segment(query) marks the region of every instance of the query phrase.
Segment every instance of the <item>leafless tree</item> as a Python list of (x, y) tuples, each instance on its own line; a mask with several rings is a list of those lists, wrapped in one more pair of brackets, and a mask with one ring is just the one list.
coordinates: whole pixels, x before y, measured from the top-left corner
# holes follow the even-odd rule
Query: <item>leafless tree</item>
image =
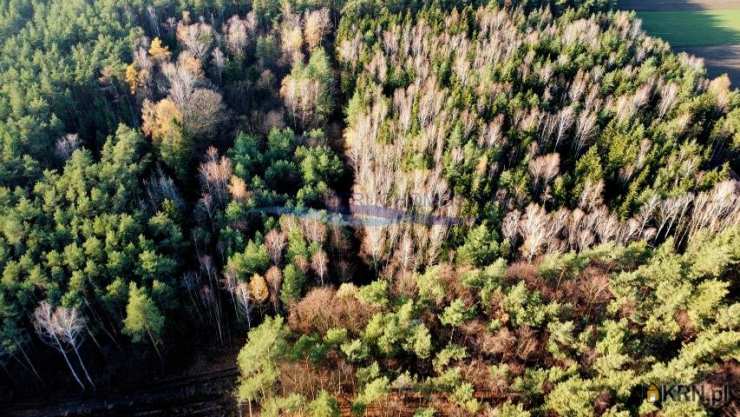
[(678, 96), (679, 88), (675, 83), (668, 83), (661, 90), (661, 99), (658, 106), (658, 114), (659, 118), (663, 118), (674, 106), (678, 100)]
[(717, 184), (712, 190), (698, 194), (693, 202), (693, 209), (690, 216), (687, 216), (683, 225), (679, 240), (690, 239), (698, 232), (703, 229), (715, 232), (722, 230), (740, 223), (740, 181), (731, 180), (727, 180)]
[(203, 255), (198, 258), (201, 270), (205, 274), (208, 279), (207, 284), (202, 289), (203, 300), (206, 307), (215, 323), (219, 341), (223, 343), (222, 305), (219, 295), (219, 285), (218, 272), (210, 255)]
[(79, 352), (79, 348), (83, 341), (86, 328), (86, 320), (79, 312), (77, 308), (58, 307), (53, 315), (55, 330), (59, 338), (63, 343), (72, 348), (82, 368), (87, 380), (94, 389), (95, 385), (92, 380), (81, 356)]
[(280, 36), (283, 53), (283, 60), (294, 65), (302, 63), (304, 58), (301, 48), (303, 44), (303, 38), (301, 21), (300, 16), (292, 13), (283, 16), (283, 20), (281, 26)]
[(603, 192), (604, 184), (602, 180), (597, 181), (599, 182), (587, 181), (581, 194), (579, 202), (579, 207), (586, 210), (590, 210), (594, 208), (603, 204), (602, 194)]
[(187, 66), (168, 62), (162, 66), (162, 71), (166, 78), (169, 85), (169, 96), (180, 111), (187, 105), (194, 90), (201, 82), (202, 74), (198, 71), (194, 72), (192, 66)]
[(362, 241), (362, 246), (365, 253), (371, 258), (372, 262), (376, 265), (381, 261), (383, 254), (383, 249), (385, 241), (384, 226), (376, 225), (378, 226), (365, 227), (364, 229), (365, 235)]
[(198, 59), (203, 60), (207, 55), (215, 38), (215, 34), (211, 26), (205, 23), (201, 22), (190, 24), (180, 22), (177, 27), (176, 34), (179, 43), (183, 45)]
[(59, 351), (62, 355), (75, 380), (83, 390), (86, 388), (73, 366), (67, 353), (66, 341), (63, 340), (60, 334), (60, 330), (58, 320), (55, 316), (55, 312), (52, 306), (46, 301), (42, 301), (34, 312), (34, 326), (39, 337), (46, 343)]
[(331, 27), (330, 13), (328, 8), (322, 8), (322, 9), (311, 11), (306, 11), (304, 18), (305, 23), (304, 32), (304, 37), (308, 46), (309, 50), (313, 49), (321, 44), (324, 37), (329, 31)]
[(403, 271), (406, 271), (414, 267), (414, 242), (409, 232), (406, 232), (403, 237), (401, 241), (400, 248), (400, 264)]
[(576, 152), (579, 153), (588, 145), (595, 134), (597, 129), (597, 116), (595, 112), (581, 112), (576, 123), (576, 139), (574, 143)]
[(542, 181), (543, 185), (547, 185), (559, 172), (560, 157), (558, 153), (552, 153), (550, 154), (544, 155), (531, 160), (529, 164), (529, 170), (534, 178), (535, 188), (539, 188), (539, 182)]
[(548, 219), (545, 210), (537, 204), (530, 204), (527, 208), (523, 217), (519, 223), (519, 230), (524, 239), (524, 243), (520, 249), (523, 255), (527, 260), (531, 260), (536, 255), (537, 255), (542, 247), (546, 242), (546, 228)]
[(561, 139), (565, 137), (568, 130), (573, 126), (575, 119), (575, 115), (576, 113), (573, 104), (563, 109), (559, 112), (557, 116), (556, 129), (556, 138), (554, 147), (556, 150), (558, 146)]
[(251, 321), (250, 314), (252, 307), (250, 296), (249, 285), (247, 282), (241, 282), (235, 287), (234, 292), (235, 296), (238, 303), (241, 308), (244, 315), (247, 320), (248, 326), (251, 329)]
[(518, 233), (519, 222), (521, 214), (518, 210), (514, 210), (507, 213), (502, 222), (502, 232), (504, 237), (510, 240), (512, 244), (516, 244)]
[(320, 249), (315, 252), (311, 258), (311, 266), (314, 271), (318, 276), (320, 280), (321, 285), (324, 286), (324, 279), (328, 271), (328, 258), (325, 251), (322, 249)]
[(270, 292), (270, 299), (273, 306), (276, 310), (278, 308), (279, 300), (279, 296), (283, 278), (280, 268), (276, 266), (272, 266), (266, 273), (265, 278), (269, 288)]
[(280, 231), (276, 229), (272, 229), (266, 234), (265, 239), (265, 244), (271, 259), (274, 265), (279, 265), (282, 258), (282, 254), (283, 250), (286, 245), (286, 239), (285, 234)]
[(202, 186), (206, 193), (210, 194), (220, 205), (224, 202), (228, 194), (229, 186), (229, 182), (232, 176), (232, 167), (230, 159), (224, 156), (218, 158), (218, 152), (215, 147), (209, 147), (206, 153), (206, 160), (199, 166), (199, 174)]
[(198, 296), (197, 291), (200, 285), (200, 278), (197, 272), (190, 271), (183, 274), (182, 279), (182, 283), (183, 287), (187, 290), (189, 298), (199, 318), (202, 319), (202, 315), (199, 302), (196, 297)]
[(157, 210), (165, 200), (168, 200), (175, 204), (176, 207), (183, 207), (184, 202), (173, 180), (163, 172), (161, 168), (158, 167), (154, 174), (149, 179), (144, 181), (146, 188), (147, 194), (149, 198), (149, 202), (153, 210)]
[(65, 160), (69, 158), (75, 150), (79, 148), (81, 144), (78, 134), (74, 133), (70, 133), (64, 135), (57, 139), (55, 146), (55, 154), (61, 159)]
[(245, 51), (248, 44), (249, 31), (247, 21), (240, 19), (238, 15), (233, 15), (224, 26), (225, 43), (228, 50), (232, 55), (240, 59), (244, 57)]
[(310, 241), (315, 242), (321, 244), (325, 241), (327, 232), (327, 228), (324, 222), (320, 220), (316, 214), (311, 214), (311, 215), (304, 217), (301, 222), (304, 232), (306, 236)]
[(299, 124), (305, 126), (311, 121), (315, 113), (321, 94), (325, 93), (319, 80), (310, 78), (305, 76), (294, 77), (289, 75), (283, 79), (280, 94), (284, 101), (287, 108)]
[(200, 88), (196, 88), (189, 97), (187, 103), (182, 107), (183, 119), (183, 125), (186, 130), (192, 134), (199, 137), (212, 137), (215, 133), (217, 127), (223, 121), (224, 117), (225, 107), (223, 103), (221, 94), (210, 89)]
[(218, 84), (220, 84), (222, 80), (222, 75), (226, 61), (226, 58), (224, 54), (221, 49), (217, 47), (212, 51), (211, 56), (211, 61), (213, 65), (213, 74), (215, 79)]

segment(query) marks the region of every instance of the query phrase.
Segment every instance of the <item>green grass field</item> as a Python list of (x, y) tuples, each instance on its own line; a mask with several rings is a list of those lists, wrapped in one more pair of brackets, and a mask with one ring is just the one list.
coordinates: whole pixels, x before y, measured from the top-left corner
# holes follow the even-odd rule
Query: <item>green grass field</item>
[(709, 46), (740, 43), (740, 9), (728, 10), (682, 11), (652, 11), (638, 12), (638, 16), (642, 19), (644, 29), (654, 36), (663, 38), (675, 47), (698, 46)]

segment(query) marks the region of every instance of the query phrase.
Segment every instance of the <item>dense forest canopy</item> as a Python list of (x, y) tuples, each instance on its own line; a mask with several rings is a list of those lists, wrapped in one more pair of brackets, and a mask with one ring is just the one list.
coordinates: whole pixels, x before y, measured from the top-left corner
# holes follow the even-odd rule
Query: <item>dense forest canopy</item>
[[(736, 385), (740, 376), (740, 311), (737, 267), (740, 255), (740, 96), (725, 76), (709, 80), (701, 62), (644, 33), (634, 15), (601, 0), (457, 1), (165, 1), (8, 0), (0, 2), (0, 274), (0, 358), (10, 386), (33, 380), (67, 380), (85, 390), (96, 390), (113, 348), (143, 362), (165, 360), (179, 345), (195, 336), (217, 345), (249, 332), (237, 361), (240, 373), (235, 397), (240, 407), (266, 415), (370, 415), (613, 416), (720, 416), (722, 409), (691, 401), (650, 402), (641, 390), (652, 384)], [(59, 360), (41, 368), (39, 357)]]

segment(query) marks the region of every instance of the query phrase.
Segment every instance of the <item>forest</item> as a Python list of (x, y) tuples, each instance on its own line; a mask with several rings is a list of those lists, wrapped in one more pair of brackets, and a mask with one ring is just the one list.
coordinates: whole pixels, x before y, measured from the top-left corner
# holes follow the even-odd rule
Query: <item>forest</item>
[(649, 398), (648, 387), (687, 386), (736, 390), (740, 382), (740, 94), (725, 76), (709, 79), (701, 59), (672, 52), (668, 43), (645, 33), (635, 13), (616, 10), (608, 0), (251, 0), (0, 0), (0, 390), (30, 397), (50, 389), (90, 394), (115, 387), (120, 373), (147, 375), (204, 345), (225, 346), (240, 342), (233, 415), (257, 416), (718, 417), (740, 413), (736, 397), (717, 404), (684, 397)]

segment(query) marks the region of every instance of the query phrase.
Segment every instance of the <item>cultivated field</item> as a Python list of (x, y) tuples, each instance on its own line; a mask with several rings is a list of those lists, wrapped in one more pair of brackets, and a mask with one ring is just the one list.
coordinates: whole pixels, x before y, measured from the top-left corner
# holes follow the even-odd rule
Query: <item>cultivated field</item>
[(643, 22), (643, 27), (649, 32), (666, 40), (674, 47), (709, 46), (736, 44), (740, 43), (740, 8), (732, 10), (682, 11), (669, 12), (657, 11), (647, 11), (637, 13)]
[(618, 5), (624, 9), (636, 10), (643, 23), (643, 28), (652, 34), (667, 40), (676, 51), (683, 51), (704, 58), (709, 75), (714, 77), (727, 72), (735, 85), (740, 84), (740, 0), (621, 0)]
[(740, 0), (619, 0), (619, 6), (624, 9), (631, 9), (639, 11), (687, 11), (710, 10), (719, 10), (740, 8)]

